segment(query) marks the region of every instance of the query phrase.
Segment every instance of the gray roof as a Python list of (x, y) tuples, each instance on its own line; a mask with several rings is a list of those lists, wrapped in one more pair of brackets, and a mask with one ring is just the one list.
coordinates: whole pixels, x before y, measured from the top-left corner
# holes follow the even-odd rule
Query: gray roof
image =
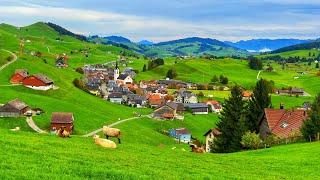
[(188, 103), (190, 104), (185, 104), (185, 106), (191, 109), (202, 108), (208, 108), (208, 105), (204, 103)]
[(49, 78), (46, 76), (42, 74), (35, 74), (34, 76), (43, 82), (47, 84), (53, 83), (53, 81)]
[(124, 94), (117, 92), (115, 92), (110, 94), (109, 93), (108, 98), (122, 98), (122, 95)]
[(118, 79), (122, 80), (126, 79), (129, 75), (127, 74), (120, 74), (118, 78)]
[(15, 99), (7, 103), (10, 105), (15, 108), (19, 110), (21, 110), (27, 107), (28, 107), (28, 105), (20, 100), (19, 99)]

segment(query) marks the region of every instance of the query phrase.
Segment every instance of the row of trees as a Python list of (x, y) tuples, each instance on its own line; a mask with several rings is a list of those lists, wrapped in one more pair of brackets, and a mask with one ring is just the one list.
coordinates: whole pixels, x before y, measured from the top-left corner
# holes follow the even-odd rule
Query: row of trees
[(242, 139), (246, 132), (257, 133), (259, 132), (259, 124), (264, 114), (264, 108), (267, 108), (271, 106), (271, 97), (270, 95), (272, 87), (272, 83), (266, 80), (262, 79), (257, 82), (256, 86), (254, 89), (253, 94), (251, 98), (248, 102), (244, 100), (242, 95), (243, 91), (240, 86), (236, 86), (232, 88), (230, 98), (225, 101), (224, 106), (224, 111), (221, 113), (220, 120), (217, 125), (221, 133), (214, 141), (213, 150), (215, 152), (234, 152), (239, 151), (243, 148)]
[(220, 83), (226, 85), (227, 85), (229, 81), (228, 77), (224, 76), (225, 75), (220, 75), (219, 77), (216, 75), (215, 74), (211, 80), (211, 83), (215, 84)]
[(164, 65), (164, 60), (161, 58), (156, 58), (158, 59), (150, 60), (148, 61), (148, 65), (144, 64), (142, 71), (144, 72), (148, 70), (151, 70), (159, 66)]

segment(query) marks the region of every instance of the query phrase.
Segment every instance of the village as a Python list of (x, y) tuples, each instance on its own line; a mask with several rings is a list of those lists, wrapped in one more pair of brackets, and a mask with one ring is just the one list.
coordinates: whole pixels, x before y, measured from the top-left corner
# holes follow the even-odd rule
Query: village
[[(205, 116), (211, 113), (219, 114), (223, 111), (222, 103), (210, 97), (200, 98), (192, 90), (197, 89), (197, 84), (185, 82), (168, 78), (156, 80), (142, 80), (136, 83), (134, 80), (136, 73), (133, 68), (126, 67), (120, 72), (119, 64), (120, 60), (113, 63), (91, 65), (93, 64), (89, 64), (82, 67), (83, 75), (80, 82), (85, 85), (81, 89), (112, 103), (137, 108), (149, 108), (153, 109), (153, 113), (147, 117), (162, 121), (170, 120), (183, 121), (186, 113), (189, 113), (195, 116)], [(284, 110), (284, 105), (280, 104), (280, 109), (265, 109), (264, 117), (260, 125), (260, 136), (265, 139), (270, 135), (276, 135), (279, 139), (287, 141), (300, 131), (303, 121), (307, 119), (306, 111), (310, 109), (310, 103), (305, 103), (300, 109)], [(184, 127), (169, 129), (163, 129), (164, 134), (173, 138), (179, 143), (185, 143), (190, 144), (193, 152), (210, 152), (215, 138), (222, 132), (217, 128), (208, 127), (208, 131), (202, 133), (205, 138), (204, 146), (192, 136), (192, 132)], [(16, 69), (14, 74), (10, 77), (10, 83), (16, 85), (22, 85), (28, 88), (39, 91), (55, 90), (58, 89), (50, 78), (43, 74), (37, 74), (29, 75), (27, 69)], [(74, 127), (74, 120), (73, 112), (53, 112), (51, 116), (50, 127), (49, 131), (53, 134), (57, 134), (62, 137), (68, 137), (73, 133)], [(19, 117), (24, 116), (29, 117), (40, 115), (44, 111), (38, 107), (32, 108), (17, 98), (0, 107), (0, 117)], [(288, 89), (276, 90), (275, 94), (302, 96), (306, 93), (301, 89), (295, 88)], [(66, 56), (58, 56), (56, 60), (56, 68), (68, 68)], [(252, 97), (252, 91), (243, 91), (242, 98), (247, 101)], [(33, 122), (35, 129), (39, 128)], [(17, 126), (15, 130), (20, 129)], [(40, 130), (37, 132), (46, 132)], [(137, 114), (138, 117), (142, 115)]]

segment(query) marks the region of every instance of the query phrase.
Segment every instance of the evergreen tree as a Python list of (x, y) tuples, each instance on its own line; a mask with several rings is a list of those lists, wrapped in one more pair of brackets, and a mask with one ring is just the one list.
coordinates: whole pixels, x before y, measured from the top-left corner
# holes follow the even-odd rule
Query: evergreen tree
[(166, 77), (170, 79), (174, 79), (177, 75), (176, 71), (173, 69), (169, 69), (167, 73)]
[(270, 107), (271, 103), (271, 96), (269, 95), (272, 91), (272, 87), (271, 82), (268, 81), (263, 79), (260, 79), (256, 84), (256, 86), (253, 91), (253, 95), (249, 101), (248, 107), (248, 111), (246, 117), (246, 125), (248, 130), (252, 132), (259, 133), (259, 124), (264, 114), (264, 109)]
[(316, 65), (316, 68), (319, 68), (319, 61)]
[(213, 146), (213, 151), (222, 153), (223, 152), (227, 153), (230, 152), (235, 152), (241, 150), (242, 147), (241, 142), (242, 137), (245, 132), (243, 117), (245, 110), (245, 102), (242, 97), (242, 89), (238, 86), (234, 86), (231, 91), (231, 97), (227, 100), (225, 102), (223, 106), (224, 108), (222, 112), (220, 117), (220, 121), (218, 122), (217, 126), (221, 133), (214, 141)]
[(144, 64), (142, 72), (143, 71), (144, 73), (147, 69), (146, 64)]
[(309, 141), (318, 140), (319, 142), (320, 134), (320, 93), (319, 93), (316, 98), (312, 106), (312, 110), (310, 114), (309, 115), (310, 118), (305, 121), (301, 129), (301, 131), (306, 140)]

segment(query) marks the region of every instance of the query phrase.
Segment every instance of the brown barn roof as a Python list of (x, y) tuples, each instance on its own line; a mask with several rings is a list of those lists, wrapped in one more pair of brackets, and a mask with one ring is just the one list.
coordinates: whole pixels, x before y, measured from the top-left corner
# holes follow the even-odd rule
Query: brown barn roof
[(19, 99), (15, 99), (7, 103), (16, 109), (21, 110), (27, 107), (28, 107), (28, 105), (20, 100)]
[(186, 134), (191, 134), (190, 131), (185, 128), (178, 128), (180, 129), (175, 129), (177, 135)]
[(222, 134), (221, 133), (219, 129), (217, 128), (213, 128), (209, 130), (203, 135), (206, 136), (210, 133), (212, 132), (215, 136)]
[(35, 74), (34, 76), (43, 82), (47, 84), (53, 83), (53, 80), (52, 80), (46, 76), (42, 74)]
[(294, 110), (274, 109), (265, 109), (265, 116), (268, 123), (269, 128), (271, 132), (272, 133), (281, 138), (288, 138), (291, 132), (299, 132), (304, 120), (306, 120), (308, 116), (307, 115), (306, 111), (302, 110)]
[(55, 112), (53, 114), (52, 112), (51, 123), (73, 123), (73, 114), (71, 113)]

